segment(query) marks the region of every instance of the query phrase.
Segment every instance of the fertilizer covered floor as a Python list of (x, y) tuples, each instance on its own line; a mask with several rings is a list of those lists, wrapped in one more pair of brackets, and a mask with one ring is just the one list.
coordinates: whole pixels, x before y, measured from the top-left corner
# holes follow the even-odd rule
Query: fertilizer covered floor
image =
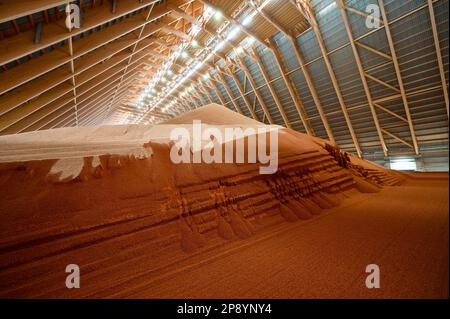
[[(189, 113), (174, 121), (152, 126), (115, 126), (61, 129), (0, 137), (0, 297), (115, 298), (354, 298), (448, 298), (448, 173), (397, 173), (353, 156), (345, 166), (339, 156), (325, 141), (286, 129), (279, 129), (279, 168), (275, 174), (261, 175), (256, 164), (174, 164), (169, 158), (169, 132), (175, 127), (187, 127), (197, 118), (212, 126), (228, 125), (246, 127), (263, 125), (215, 104)], [(366, 289), (366, 267), (371, 263), (380, 267), (381, 288)], [(80, 265), (80, 289), (66, 288), (66, 267), (70, 264)]]
[[(434, 179), (424, 180), (409, 180), (402, 187), (388, 187), (376, 194), (360, 194), (342, 206), (331, 210), (317, 219), (275, 227), (251, 241), (236, 243), (231, 247), (207, 256), (198, 256), (187, 262), (179, 269), (162, 274), (146, 282), (143, 276), (133, 282), (127, 290), (114, 295), (118, 297), (195, 298), (368, 298), (448, 298), (448, 192), (448, 175), (444, 174)], [(367, 289), (365, 285), (365, 268), (372, 262), (380, 267), (381, 289)]]

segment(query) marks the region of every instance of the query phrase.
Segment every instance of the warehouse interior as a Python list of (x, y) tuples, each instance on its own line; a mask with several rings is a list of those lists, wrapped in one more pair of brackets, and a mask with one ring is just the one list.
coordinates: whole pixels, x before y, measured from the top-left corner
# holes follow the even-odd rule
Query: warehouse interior
[(328, 298), (425, 298), (448, 299), (449, 231), (448, 163), (449, 81), (448, 0), (0, 0), (0, 298), (177, 298), (321, 299)]
[[(71, 1), (80, 7), (79, 28), (67, 29), (65, 5), (67, 1), (2, 1), (0, 16), (0, 135), (63, 127), (90, 126), (105, 124), (142, 124), (157, 123), (210, 103), (217, 103), (263, 123), (276, 124), (335, 142), (343, 150), (386, 166), (427, 171), (448, 170), (448, 1), (417, 0), (405, 1), (283, 1), (277, 0), (231, 1)], [(373, 5), (379, 5), (380, 11), (371, 11)]]

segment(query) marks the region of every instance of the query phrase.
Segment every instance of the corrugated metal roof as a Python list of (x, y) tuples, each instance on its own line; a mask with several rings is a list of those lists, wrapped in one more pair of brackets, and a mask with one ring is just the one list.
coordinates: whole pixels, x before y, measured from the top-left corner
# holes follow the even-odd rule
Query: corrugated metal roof
[[(145, 104), (151, 106), (177, 99), (192, 108), (211, 100), (219, 104), (224, 98), (226, 106), (234, 110), (236, 104), (246, 116), (252, 116), (253, 108), (259, 120), (269, 123), (262, 108), (266, 107), (275, 124), (285, 125), (280, 109), (285, 113), (290, 127), (305, 133), (306, 128), (299, 114), (300, 107), (313, 134), (328, 139), (324, 120), (328, 122), (337, 144), (346, 151), (357, 152), (350, 134), (350, 128), (342, 113), (342, 106), (348, 111), (351, 124), (364, 156), (373, 159), (384, 158), (382, 144), (376, 130), (375, 120), (379, 122), (390, 155), (401, 154), (414, 154), (413, 138), (406, 110), (410, 112), (420, 154), (448, 152), (448, 119), (427, 0), (391, 0), (384, 3), (387, 19), (385, 23), (390, 30), (408, 104), (403, 102), (385, 26), (373, 27), (367, 26), (367, 5), (380, 5), (378, 0), (349, 0), (344, 2), (352, 36), (356, 44), (355, 56), (338, 2), (333, 0), (311, 0), (312, 15), (317, 20), (319, 35), (290, 0), (254, 1), (264, 14), (257, 13), (247, 0), (210, 0), (211, 4), (220, 8), (224, 15), (200, 23), (195, 46), (190, 40), (189, 32), (193, 30), (192, 19), (199, 19), (205, 8), (201, 1), (175, 0), (155, 1), (151, 23), (142, 25), (152, 1), (119, 1), (116, 14), (111, 13), (109, 6), (83, 1), (85, 13), (85, 28), (72, 34), (65, 32), (63, 6), (35, 12), (30, 17), (20, 16), (0, 23), (0, 134), (13, 133), (54, 127), (97, 124), (107, 117), (116, 118), (114, 111), (126, 107), (130, 121), (146, 121), (146, 109), (138, 106), (136, 101), (145, 89), (152, 75), (163, 68), (164, 55), (172, 54), (176, 45), (183, 45), (188, 57), (180, 57), (170, 68), (175, 74), (155, 86), (156, 92), (145, 97)], [(433, 5), (445, 80), (448, 84), (448, 0), (433, 0)], [(242, 23), (248, 15), (255, 15), (246, 29), (265, 43), (248, 44), (249, 36), (243, 29), (214, 53), (208, 63), (201, 65), (187, 82), (168, 95), (169, 91), (214, 49), (235, 27), (228, 16)], [(306, 65), (301, 67), (292, 42), (276, 26), (296, 36), (296, 45)], [(44, 32), (40, 43), (32, 44), (34, 24), (43, 23)], [(233, 50), (242, 46), (248, 49), (240, 54), (249, 72), (247, 76)], [(370, 98), (374, 100), (375, 114), (371, 112), (362, 79), (367, 80)], [(192, 86), (200, 91), (187, 97), (180, 96), (183, 90)], [(254, 46), (261, 61), (261, 65), (251, 56), (249, 46)], [(269, 47), (270, 38), (281, 56), (279, 61)], [(68, 53), (68, 40), (74, 42), (73, 58)], [(356, 64), (356, 58), (360, 58), (363, 69), (363, 79)], [(234, 74), (245, 92), (243, 97), (230, 71)], [(201, 79), (208, 71), (215, 79)], [(169, 9), (170, 4), (179, 8), (177, 14)], [(269, 78), (268, 83), (261, 71), (261, 66)], [(319, 36), (323, 41), (325, 53), (321, 49)], [(332, 76), (336, 76), (337, 86), (333, 85)], [(324, 110), (325, 120), (319, 113), (320, 108)], [(326, 59), (330, 61), (331, 71), (327, 68)], [(317, 92), (317, 99), (313, 99), (313, 90)], [(171, 28), (158, 28), (164, 24)], [(339, 101), (339, 94), (343, 100), (343, 106)], [(182, 105), (175, 113), (183, 111)], [(71, 70), (72, 60), (76, 69)], [(310, 75), (311, 85), (306, 79)]]

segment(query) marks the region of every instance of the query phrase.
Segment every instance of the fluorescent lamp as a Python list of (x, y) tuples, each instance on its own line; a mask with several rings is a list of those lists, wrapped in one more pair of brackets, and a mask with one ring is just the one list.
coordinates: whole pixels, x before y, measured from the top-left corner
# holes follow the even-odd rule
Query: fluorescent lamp
[(253, 19), (253, 15), (249, 15), (243, 20), (242, 24), (245, 26), (249, 25)]
[(205, 11), (205, 15), (208, 16), (214, 13), (215, 10), (212, 8), (208, 6), (207, 7)]
[(193, 34), (197, 34), (200, 30), (201, 28), (197, 25), (193, 25), (192, 28), (192, 32)]
[(203, 63), (199, 62), (195, 65), (194, 70), (196, 71), (203, 65), (201, 64)]
[(229, 40), (233, 38), (240, 32), (240, 27), (238, 26), (234, 26), (236, 27), (233, 27), (231, 31), (229, 33), (227, 37), (227, 40)]
[(216, 11), (214, 15), (215, 20), (220, 20), (223, 16), (223, 15), (221, 11)]
[(214, 51), (218, 51), (223, 48), (223, 47), (225, 43), (225, 41), (222, 41), (220, 42), (215, 46)]
[(336, 8), (336, 2), (331, 2), (331, 3), (318, 12), (317, 13), (318, 16), (322, 16), (327, 14), (332, 11), (332, 10)]

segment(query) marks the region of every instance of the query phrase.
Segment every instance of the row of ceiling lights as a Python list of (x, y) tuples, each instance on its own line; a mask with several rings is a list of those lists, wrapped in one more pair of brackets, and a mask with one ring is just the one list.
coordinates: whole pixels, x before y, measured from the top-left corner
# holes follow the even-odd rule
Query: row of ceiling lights
[[(138, 109), (143, 112), (141, 118), (149, 111), (153, 110), (192, 75), (198, 71), (212, 56), (224, 46), (227, 41), (231, 40), (237, 36), (241, 30), (239, 25), (228, 28), (228, 33), (225, 37), (223, 36), (224, 30), (229, 24), (228, 22), (219, 32), (218, 37), (211, 38), (204, 49), (193, 54), (198, 58), (201, 54), (209, 51), (209, 53), (203, 61), (197, 61), (193, 67), (191, 66), (193, 59), (188, 63), (188, 67), (176, 76), (170, 68), (169, 63), (171, 64), (179, 57), (187, 60), (190, 56), (186, 49), (189, 46), (196, 48), (200, 47), (198, 41), (194, 38), (200, 30), (199, 26), (194, 24), (190, 31), (191, 39), (189, 43), (184, 42), (176, 48), (165, 67), (161, 68), (154, 76), (138, 102)], [(223, 20), (223, 13), (219, 10), (215, 10), (208, 6), (198, 20), (200, 25), (200, 20), (208, 21), (212, 17), (217, 21)], [(245, 26), (250, 24), (257, 12), (258, 11), (254, 10), (244, 18), (241, 24)], [(165, 112), (172, 108), (177, 102), (173, 100), (160, 110)], [(156, 86), (160, 81), (165, 86), (158, 93)], [(252, 45), (256, 39), (252, 37), (247, 39), (247, 45)], [(183, 97), (189, 93), (189, 87), (179, 94)], [(272, 0), (266, 0), (259, 7), (260, 10)], [(202, 76), (206, 80), (210, 78), (210, 74), (206, 73)], [(211, 49), (210, 44), (214, 42), (218, 39), (218, 43)], [(242, 46), (236, 49), (238, 54), (243, 52)], [(190, 89), (195, 90), (191, 85)], [(152, 103), (152, 107), (147, 106)], [(168, 71), (164, 72), (165, 68)], [(183, 76), (186, 71), (188, 72)]]
[[(208, 21), (212, 15), (216, 21), (220, 21), (223, 17), (223, 13), (217, 9), (217, 11), (209, 7), (208, 6), (203, 15)], [(169, 84), (173, 84), (172, 82), (176, 81), (182, 73), (177, 76), (173, 76), (174, 74), (172, 70), (168, 69), (165, 75), (163, 75), (158, 79), (163, 83), (171, 82)], [(156, 94), (155, 83), (150, 83), (147, 93), (151, 93), (150, 95)], [(182, 50), (178, 55), (182, 58), (186, 60), (190, 57), (188, 52), (186, 50)], [(192, 39), (189, 45), (194, 48), (196, 48), (200, 45), (196, 39)], [(157, 96), (154, 96), (152, 100), (155, 101), (157, 97), (161, 97), (168, 86), (167, 84)], [(200, 27), (193, 25), (192, 29), (192, 33), (196, 34), (200, 31)], [(168, 78), (171, 78), (171, 81), (168, 81)], [(181, 83), (183, 82), (178, 82)]]

